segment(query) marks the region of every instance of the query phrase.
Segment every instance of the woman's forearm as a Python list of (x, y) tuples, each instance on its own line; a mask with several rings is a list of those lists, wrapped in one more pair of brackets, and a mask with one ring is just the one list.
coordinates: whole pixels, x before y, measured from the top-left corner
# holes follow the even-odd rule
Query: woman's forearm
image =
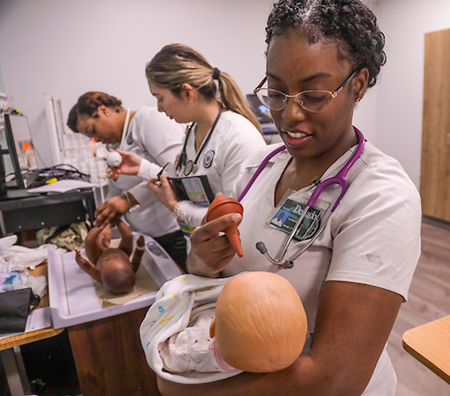
[(208, 209), (203, 207), (198, 206), (193, 203), (189, 201), (182, 201), (178, 207), (178, 215), (184, 222), (192, 227), (197, 227), (201, 225), (202, 221), (206, 215)]
[[(163, 396), (177, 396), (181, 395), (186, 396), (231, 396), (272, 396), (276, 395), (291, 396), (303, 396), (301, 395), (315, 396), (322, 395), (333, 396), (332, 392), (328, 393), (324, 390), (328, 387), (318, 384), (317, 378), (312, 375), (309, 380), (305, 380), (308, 374), (305, 371), (312, 372), (305, 369), (303, 375), (298, 364), (294, 363), (291, 367), (277, 372), (264, 374), (243, 373), (234, 377), (219, 381), (196, 385), (189, 385), (174, 383), (158, 378), (158, 386), (160, 391)], [(300, 377), (303, 377), (305, 387), (301, 387), (301, 381), (296, 380)], [(312, 384), (317, 381), (317, 385)]]

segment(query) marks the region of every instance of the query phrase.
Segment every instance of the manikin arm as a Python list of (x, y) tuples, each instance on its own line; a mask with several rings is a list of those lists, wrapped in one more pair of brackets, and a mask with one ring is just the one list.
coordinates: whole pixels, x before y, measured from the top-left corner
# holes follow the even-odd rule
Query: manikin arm
[(85, 239), (84, 245), (85, 247), (85, 252), (86, 256), (91, 262), (95, 267), (98, 258), (101, 253), (104, 249), (108, 248), (108, 229), (102, 229), (98, 227), (93, 227), (89, 232)]
[(76, 252), (76, 261), (80, 268), (94, 279), (100, 283), (102, 283), (100, 271), (94, 266), (81, 256), (80, 252), (78, 249)]
[(117, 218), (115, 221), (120, 233), (122, 237), (119, 247), (119, 249), (120, 249), (125, 252), (130, 257), (133, 250), (133, 236), (131, 231), (128, 225), (120, 219)]
[(131, 263), (134, 272), (138, 271), (144, 252), (145, 244), (145, 240), (143, 236), (141, 234), (138, 239), (136, 243), (137, 244)]

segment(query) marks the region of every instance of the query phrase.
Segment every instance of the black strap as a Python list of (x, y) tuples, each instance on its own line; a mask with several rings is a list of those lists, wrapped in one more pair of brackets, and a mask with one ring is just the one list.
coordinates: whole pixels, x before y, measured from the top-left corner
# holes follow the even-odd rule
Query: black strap
[[(203, 142), (194, 160), (194, 165), (196, 165), (199, 159), (202, 152), (210, 139), (223, 110), (222, 104), (220, 104), (219, 112), (211, 128)], [(189, 128), (186, 137), (183, 147), (182, 151), (179, 157), (176, 168), (177, 173), (182, 169), (180, 168), (186, 164), (186, 148), (189, 137), (195, 123), (192, 123)]]

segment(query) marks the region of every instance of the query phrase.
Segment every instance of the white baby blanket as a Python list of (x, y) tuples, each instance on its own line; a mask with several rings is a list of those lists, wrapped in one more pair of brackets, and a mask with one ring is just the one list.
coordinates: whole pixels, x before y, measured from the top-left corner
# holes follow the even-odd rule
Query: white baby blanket
[(158, 376), (173, 382), (189, 384), (196, 384), (216, 381), (231, 377), (243, 372), (239, 370), (227, 372), (207, 372), (191, 371), (180, 373), (170, 373), (164, 367), (163, 361), (158, 351), (158, 345), (167, 340), (172, 336), (184, 330), (188, 325), (193, 314), (214, 307), (218, 297), (224, 285), (232, 277), (212, 279), (189, 274), (184, 274), (165, 283), (159, 291), (155, 299), (155, 303), (150, 308), (140, 328), (140, 335), (148, 363)]

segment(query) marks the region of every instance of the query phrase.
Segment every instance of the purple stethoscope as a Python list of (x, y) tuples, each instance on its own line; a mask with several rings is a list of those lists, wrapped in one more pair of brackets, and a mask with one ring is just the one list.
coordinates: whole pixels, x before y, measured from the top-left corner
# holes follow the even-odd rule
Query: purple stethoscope
[[(349, 160), (336, 175), (320, 182), (314, 190), (309, 199), (302, 213), (297, 221), (284, 245), (278, 258), (274, 258), (269, 254), (264, 242), (261, 241), (256, 244), (256, 248), (267, 258), (269, 262), (282, 268), (287, 269), (294, 267), (294, 262), (303, 252), (307, 250), (323, 231), (327, 223), (326, 221), (323, 221), (319, 229), (315, 234), (301, 250), (296, 253), (289, 259), (283, 259), (292, 240), (300, 228), (305, 217), (308, 212), (313, 206), (322, 192), (331, 185), (336, 184), (341, 187), (341, 192), (330, 212), (332, 214), (349, 188), (349, 184), (346, 177), (349, 171), (362, 154), (365, 144), (365, 139), (361, 131), (354, 127), (359, 140), (358, 146), (355, 152)], [(273, 151), (264, 159), (247, 185), (237, 200), (241, 201), (271, 158), (286, 149), (284, 144)]]

